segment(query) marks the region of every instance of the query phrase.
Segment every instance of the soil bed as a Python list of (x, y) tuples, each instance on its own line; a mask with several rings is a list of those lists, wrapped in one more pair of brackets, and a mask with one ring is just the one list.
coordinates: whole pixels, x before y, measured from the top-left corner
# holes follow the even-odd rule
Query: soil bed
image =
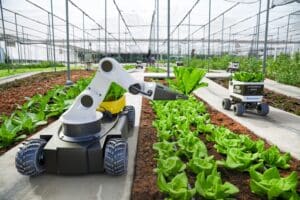
[[(66, 72), (60, 71), (61, 72), (42, 73), (29, 77), (1, 85), (0, 86), (0, 115), (6, 115), (8, 116), (12, 114), (18, 105), (23, 105), (27, 101), (26, 97), (31, 97), (37, 94), (44, 94), (55, 86), (58, 85), (64, 85), (66, 82)], [(86, 78), (91, 76), (95, 72), (91, 71), (77, 70), (71, 72), (71, 81), (75, 82), (82, 78)], [(37, 132), (47, 126), (59, 118), (57, 117), (51, 117), (46, 121), (48, 122), (46, 125), (40, 126), (32, 133), (26, 133), (27, 137), (23, 140), (25, 140), (30, 137)], [(1, 155), (23, 141), (19, 141), (21, 142), (16, 142), (12, 145), (6, 148), (0, 149), (0, 155)]]
[[(156, 167), (156, 162), (154, 159), (155, 153), (152, 148), (152, 146), (156, 141), (156, 130), (152, 126), (152, 122), (155, 118), (155, 114), (148, 100), (143, 99), (141, 118), (139, 131), (138, 142), (135, 166), (135, 172), (132, 190), (132, 199), (136, 200), (153, 199), (163, 199), (164, 196), (159, 191), (156, 185), (156, 175), (153, 171)], [(246, 200), (251, 200), (262, 199), (262, 198), (250, 192), (250, 177), (248, 173), (244, 172), (239, 172), (235, 170), (234, 171), (219, 167), (223, 181), (228, 181), (237, 186), (240, 191), (236, 196), (237, 199)], [(214, 109), (205, 102), (209, 115), (210, 113), (211, 123), (216, 125), (225, 127), (236, 133), (249, 135), (254, 140), (261, 139), (247, 128), (232, 119), (224, 114)], [(224, 158), (224, 156), (218, 153), (213, 146), (214, 143), (206, 141), (205, 134), (200, 134), (199, 136), (206, 146), (210, 155), (214, 155), (215, 159), (219, 160)], [(281, 175), (288, 174), (292, 171), (296, 171), (300, 177), (300, 162), (294, 159), (290, 162), (291, 169), (281, 171)], [(191, 183), (195, 180), (194, 176), (188, 173), (189, 179)], [(270, 146), (266, 142), (266, 147)], [(300, 187), (298, 185), (298, 191), (300, 191)], [(197, 98), (201, 101), (203, 100)]]
[[(300, 100), (295, 98), (290, 97), (264, 88), (264, 101), (268, 103), (269, 105), (274, 107), (300, 116)], [(225, 88), (228, 88), (229, 80), (227, 79), (210, 79), (212, 80)]]
[[(56, 85), (64, 85), (66, 82), (66, 72), (60, 71), (62, 72), (43, 73), (39, 74), (26, 78), (7, 83), (0, 86), (0, 115), (10, 115), (17, 107), (17, 105), (23, 105), (27, 101), (25, 97), (31, 97), (37, 94), (45, 94), (48, 90), (52, 89)], [(81, 78), (85, 78), (90, 76), (94, 73), (91, 71), (77, 70), (71, 72), (71, 79), (74, 83)]]

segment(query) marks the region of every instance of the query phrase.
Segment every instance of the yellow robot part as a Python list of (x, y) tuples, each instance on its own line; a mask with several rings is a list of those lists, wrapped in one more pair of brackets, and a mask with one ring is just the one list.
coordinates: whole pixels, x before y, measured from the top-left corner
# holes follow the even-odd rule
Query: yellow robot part
[(126, 99), (124, 94), (120, 99), (113, 101), (109, 101), (103, 102), (98, 106), (97, 111), (102, 111), (100, 112), (108, 111), (112, 114), (116, 114), (122, 111), (126, 104)]

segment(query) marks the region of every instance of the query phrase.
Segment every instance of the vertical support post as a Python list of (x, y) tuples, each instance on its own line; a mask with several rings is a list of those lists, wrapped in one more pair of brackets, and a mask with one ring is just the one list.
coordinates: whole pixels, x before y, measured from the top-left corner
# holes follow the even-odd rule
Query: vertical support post
[(98, 30), (99, 38), (99, 56), (101, 53), (101, 29), (100, 25)]
[(17, 15), (16, 13), (14, 14), (15, 18), (15, 24), (16, 34), (17, 44), (18, 58), (18, 62), (20, 65), (20, 48), (19, 41), (18, 30)]
[(47, 34), (46, 44), (47, 52), (47, 61), (49, 62), (50, 55), (49, 48), (49, 44), (51, 41), (51, 36), (50, 21), (50, 13), (48, 13), (48, 19)]
[[(126, 43), (127, 37), (126, 36), (127, 34), (126, 29), (125, 27), (124, 38), (124, 45), (125, 53), (127, 53), (127, 41)], [(126, 56), (127, 56), (127, 55), (126, 54)]]
[(188, 16), (188, 67), (190, 64), (190, 13)]
[(74, 83), (71, 81), (70, 66), (70, 46), (69, 41), (70, 43), (69, 38), (69, 14), (68, 1), (70, 0), (65, 0), (66, 4), (66, 38), (67, 48), (66, 46), (67, 54), (67, 78), (66, 85), (69, 86), (67, 85), (71, 85)]
[(208, 30), (208, 52), (207, 50), (208, 55), (207, 55), (209, 60), (208, 65), (208, 73), (209, 71), (210, 65), (209, 67), (210, 63), (210, 57), (209, 59), (210, 55), (210, 33), (211, 29), (210, 31), (211, 25), (211, 0), (209, 0), (209, 15)]
[(228, 50), (228, 54), (230, 54), (231, 38), (231, 32), (232, 26), (230, 26), (229, 29), (229, 39)]
[(203, 31), (203, 35), (202, 46), (204, 58), (206, 58), (205, 54), (206, 56), (205, 51), (205, 26), (204, 24)]
[(288, 47), (287, 43), (288, 45), (289, 32), (290, 18), (291, 15), (289, 13), (288, 17), (288, 21), (286, 34), (285, 49), (285, 54), (287, 54), (287, 45)]
[[(52, 38), (53, 54), (53, 61), (55, 64), (56, 60), (56, 54), (55, 39), (54, 28), (54, 24), (53, 9), (53, 0), (51, 0), (51, 17), (52, 21), (51, 19), (52, 23)], [(56, 73), (56, 67), (54, 64), (54, 70)]]
[[(27, 46), (26, 45), (27, 49), (26, 47), (27, 53), (28, 58), (27, 59), (30, 64), (31, 60), (30, 58), (31, 58), (30, 50), (28, 50), (30, 46), (31, 45)], [(28, 43), (29, 41), (29, 36), (27, 32), (26, 37)]]
[(278, 26), (277, 31), (277, 40), (275, 52), (274, 61), (276, 59), (278, 52), (279, 39), (279, 35), (280, 29)]
[[(26, 49), (24, 44), (23, 48), (24, 52), (24, 62), (27, 63), (26, 56)], [(24, 27), (24, 26), (22, 26), (22, 30), (23, 44), (25, 40)]]
[(257, 15), (257, 25), (256, 32), (257, 30), (256, 37), (257, 35), (256, 42), (256, 55), (258, 59), (259, 55), (259, 42), (260, 28), (260, 24), (261, 8), (261, 0), (259, 0), (259, 13)]
[(222, 28), (221, 43), (221, 55), (223, 55), (224, 45), (224, 14), (223, 12), (222, 19)]
[(85, 16), (84, 12), (82, 12), (83, 19), (82, 23), (83, 21), (82, 28), (83, 33), (82, 31), (83, 37), (83, 62), (85, 62), (86, 51), (85, 46), (85, 23), (84, 18), (85, 20), (84, 16)]
[(72, 27), (72, 31), (73, 35), (72, 33), (73, 37), (72, 36), (73, 40), (74, 52), (75, 57), (74, 60), (75, 63), (77, 63), (77, 55), (75, 53), (76, 48), (74, 47), (76, 47), (75, 42), (75, 35), (74, 24)]
[[(8, 53), (6, 39), (5, 27), (4, 18), (3, 11), (2, 0), (0, 0), (1, 17), (2, 24), (3, 34), (4, 45), (5, 53), (5, 64), (6, 62), (8, 57)], [(8, 68), (8, 72), (10, 70), (9, 66)]]
[(169, 79), (170, 75), (170, 0), (168, 0), (168, 4), (167, 9), (168, 9), (167, 14), (167, 76)]
[(159, 0), (157, 0), (157, 5), (156, 3), (157, 7), (157, 13), (156, 11), (157, 15), (157, 62), (160, 58), (159, 47)]
[(178, 26), (178, 42), (177, 40), (178, 46), (178, 56), (180, 56), (180, 26)]
[(268, 32), (269, 18), (269, 14), (270, 0), (267, 0), (267, 6), (266, 10), (267, 8), (266, 17), (265, 34), (264, 47), (263, 62), (263, 73), (265, 76), (266, 71), (266, 67), (267, 53), (267, 48)]
[(120, 47), (121, 44), (120, 39), (121, 41), (120, 34), (120, 19), (121, 17), (119, 12), (118, 21), (118, 53), (120, 63), (121, 61), (121, 55), (120, 50), (121, 52), (121, 45)]
[(107, 0), (105, 0), (105, 56), (107, 56)]
[(232, 37), (233, 44), (232, 47), (231, 51), (234, 55), (235, 45), (235, 35), (237, 34), (233, 34)]
[(212, 37), (212, 46), (211, 55), (215, 55), (215, 46), (214, 48), (215, 44), (214, 42), (215, 38), (215, 34), (213, 34)]
[(190, 66), (190, 41), (191, 27), (191, 14), (189, 14), (189, 16), (188, 21), (189, 19), (188, 24), (188, 66)]

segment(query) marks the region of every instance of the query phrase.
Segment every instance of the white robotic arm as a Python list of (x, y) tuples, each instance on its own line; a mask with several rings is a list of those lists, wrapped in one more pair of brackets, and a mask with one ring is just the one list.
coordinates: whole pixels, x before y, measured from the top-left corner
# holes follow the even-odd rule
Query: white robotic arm
[(104, 99), (107, 93), (112, 82), (115, 82), (133, 94), (139, 94), (149, 99), (156, 100), (165, 100), (186, 99), (187, 97), (176, 92), (170, 90), (166, 87), (153, 82), (140, 82), (135, 80), (129, 73), (125, 71), (115, 59), (111, 58), (105, 58), (100, 61), (99, 67), (96, 74), (94, 78), (87, 88), (76, 98), (72, 106), (60, 117), (60, 121), (64, 124), (70, 124), (74, 125), (79, 124), (86, 124), (93, 123), (100, 120), (102, 117), (102, 113), (95, 111), (98, 106)]

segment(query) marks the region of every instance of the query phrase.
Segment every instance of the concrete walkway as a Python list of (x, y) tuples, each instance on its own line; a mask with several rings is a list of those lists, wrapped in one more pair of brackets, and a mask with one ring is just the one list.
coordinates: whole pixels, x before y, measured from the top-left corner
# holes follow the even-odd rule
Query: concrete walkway
[[(126, 97), (127, 104), (135, 106), (136, 112), (136, 116), (135, 127), (133, 136), (128, 140), (129, 148), (128, 173), (124, 176), (114, 177), (103, 174), (96, 174), (76, 176), (68, 176), (44, 174), (40, 176), (32, 178), (20, 175), (16, 170), (14, 161), (19, 145), (15, 147), (0, 157), (0, 200), (15, 200), (19, 199), (26, 200), (33, 200), (37, 199), (50, 200), (66, 200), (70, 199), (75, 200), (92, 200), (96, 199), (111, 200), (126, 200), (130, 199), (131, 190), (134, 173), (134, 163), (137, 143), (138, 127), (140, 119), (142, 97), (138, 95), (133, 95), (127, 94)], [(55, 132), (61, 123), (57, 121), (33, 136), (35, 138), (44, 132)], [(134, 77), (141, 81), (143, 80), (142, 70), (133, 74)]]
[[(231, 74), (226, 72), (210, 72), (205, 75), (205, 76), (209, 78), (229, 78)], [(153, 73), (148, 72), (143, 74), (145, 75), (143, 76), (150, 78), (166, 78), (167, 76), (167, 72), (161, 73)], [(174, 73), (171, 72), (170, 75), (171, 78), (175, 77)]]
[(21, 79), (26, 78), (32, 76), (36, 74), (43, 73), (41, 72), (26, 72), (28, 73), (23, 73), (9, 76), (1, 78), (0, 79), (0, 85), (7, 83), (12, 82), (18, 79)]
[(230, 111), (224, 110), (222, 107), (222, 99), (228, 97), (228, 90), (207, 78), (204, 78), (203, 81), (209, 84), (207, 88), (201, 88), (195, 91), (194, 93), (215, 108), (248, 128), (260, 137), (266, 139), (268, 143), (277, 145), (282, 151), (286, 152), (290, 152), (293, 157), (300, 159), (300, 117), (296, 115), (277, 109), (273, 107), (270, 107), (270, 113), (265, 117), (259, 116), (254, 113), (246, 112), (243, 117), (238, 117), (234, 115), (232, 110)]
[(284, 95), (299, 99), (300, 101), (300, 88), (295, 86), (286, 85), (269, 79), (265, 79), (264, 84), (265, 82), (265, 88), (272, 90), (278, 93), (284, 94)]
[[(167, 76), (167, 72), (163, 73), (158, 73), (146, 72), (148, 73), (144, 73), (144, 77), (147, 78), (166, 78)], [(170, 78), (171, 78), (175, 77), (174, 73), (170, 73)]]

